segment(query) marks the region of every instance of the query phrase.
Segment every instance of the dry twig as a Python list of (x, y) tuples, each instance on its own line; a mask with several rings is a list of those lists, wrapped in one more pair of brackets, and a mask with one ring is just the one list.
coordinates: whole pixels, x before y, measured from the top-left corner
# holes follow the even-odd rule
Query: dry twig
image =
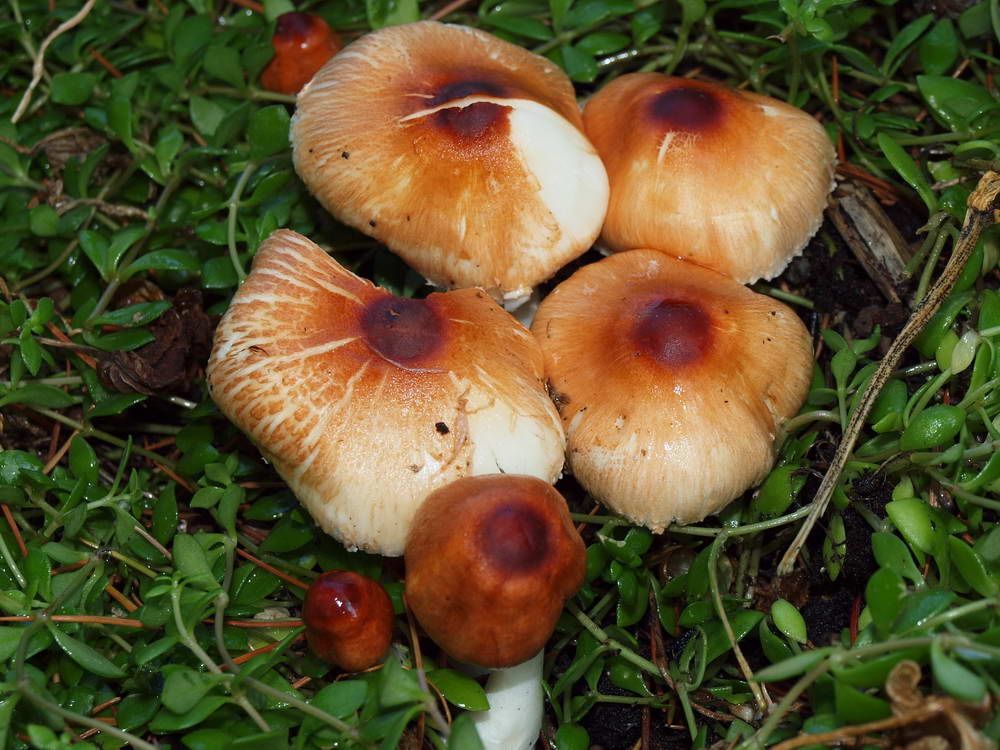
[(11, 122), (16, 124), (29, 106), (33, 92), (41, 80), (44, 73), (44, 59), (48, 46), (57, 38), (82, 22), (92, 10), (96, 0), (87, 0), (78, 12), (69, 19), (61, 24), (47, 36), (40, 46), (37, 56), (34, 62), (32, 79), (24, 93), (20, 102), (14, 114), (11, 118)]

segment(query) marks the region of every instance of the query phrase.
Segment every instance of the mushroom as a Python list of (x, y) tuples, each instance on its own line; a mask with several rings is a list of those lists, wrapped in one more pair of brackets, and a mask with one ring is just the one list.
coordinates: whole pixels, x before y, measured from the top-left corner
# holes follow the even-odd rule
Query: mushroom
[(487, 750), (518, 750), (532, 747), (540, 730), (543, 698), (540, 686), (543, 646), (552, 633), (565, 602), (583, 583), (586, 564), (585, 546), (571, 521), (565, 500), (551, 485), (530, 476), (495, 475), (464, 478), (433, 492), (418, 509), (405, 550), (407, 605), (429, 636), (451, 656), (465, 662), (495, 669), (486, 686), (491, 709), (473, 719)]
[(803, 249), (820, 224), (833, 181), (834, 149), (822, 126), (806, 113), (776, 99), (715, 84), (653, 73), (635, 73), (621, 76), (601, 89), (584, 107), (585, 131), (605, 162), (611, 186), (609, 209), (601, 237), (604, 244), (613, 252), (649, 247), (711, 267), (745, 283), (775, 276)]
[(542, 346), (551, 393), (561, 412), (568, 438), (568, 465), (583, 487), (615, 511), (658, 532), (673, 522), (695, 522), (715, 512), (765, 476), (775, 457), (773, 442), (779, 424), (801, 408), (813, 373), (810, 337), (795, 313), (774, 299), (753, 292), (720, 273), (646, 249), (617, 254), (578, 270), (543, 301), (531, 328)]
[(528, 296), (532, 287), (587, 250), (599, 233), (607, 206), (608, 186), (603, 164), (584, 134), (572, 83), (554, 63), (480, 30), (428, 21), (383, 28), (360, 38), (331, 60), (300, 93), (292, 127), (294, 166), (311, 192), (340, 220), (380, 240), (436, 285), (451, 287), (481, 286), (513, 306)]
[(566, 599), (573, 595), (582, 583), (585, 570), (585, 548), (571, 521), (564, 499), (550, 484), (529, 476), (494, 475), (463, 478), (431, 493), (415, 515), (405, 549), (407, 605), (431, 638), (454, 658), (490, 668), (511, 666), (525, 661), (541, 649), (550, 636)]
[(350, 548), (400, 556), (414, 511), (430, 491), (460, 477), (498, 471), (534, 475), (553, 482), (560, 474), (564, 448), (563, 426), (544, 389), (541, 351), (531, 334), (480, 290), (464, 290), (415, 299), (397, 297), (350, 273), (308, 239), (291, 231), (277, 230), (260, 247), (250, 273), (218, 326), (207, 372), (211, 394), (221, 410), (256, 443), (322, 528)]
[(341, 570), (333, 570), (322, 574), (314, 580), (307, 591), (303, 611), (307, 641), (313, 652), (322, 659), (350, 672), (362, 671), (380, 663), (391, 645), (394, 619), (393, 605), (385, 589), (377, 582), (356, 572)]
[(342, 44), (339, 37), (319, 15), (302, 12), (288, 12), (279, 16), (272, 39), (275, 55), (261, 74), (260, 83), (266, 90), (292, 95), (297, 94), (301, 89), (326, 62), (341, 49)]

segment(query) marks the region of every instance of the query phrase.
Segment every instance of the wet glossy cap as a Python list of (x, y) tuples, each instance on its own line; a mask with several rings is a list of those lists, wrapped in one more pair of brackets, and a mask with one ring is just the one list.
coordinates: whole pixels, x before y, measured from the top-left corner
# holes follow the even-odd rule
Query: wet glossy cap
[(541, 351), (530, 333), (479, 289), (433, 294), (422, 301), (397, 297), (351, 274), (311, 241), (291, 231), (278, 230), (261, 245), (251, 271), (219, 325), (207, 371), (211, 394), (221, 410), (257, 444), (322, 528), (349, 547), (389, 555), (400, 555), (415, 508), (430, 491), (460, 477), (501, 471), (534, 475), (553, 482), (561, 471), (564, 441), (559, 417), (544, 391)]
[(712, 514), (764, 477), (774, 461), (773, 441), (778, 426), (799, 409), (807, 393), (812, 371), (811, 338), (794, 312), (772, 298), (755, 293), (717, 272), (648, 249), (617, 254), (580, 269), (542, 302), (532, 328), (544, 351), (547, 377), (567, 430), (569, 467), (584, 488), (614, 510), (658, 532), (674, 521), (690, 523)]
[(302, 615), (306, 628), (307, 640), (312, 651), (323, 660), (353, 672), (365, 670), (381, 662), (391, 644), (395, 616), (390, 598), (384, 588), (376, 581), (353, 571), (333, 570), (321, 574), (310, 585), (304, 602)]
[(287, 12), (278, 17), (272, 43), (276, 54), (261, 74), (261, 84), (266, 90), (293, 95), (297, 93), (327, 61), (341, 49), (342, 45), (340, 38), (319, 15), (301, 12)]
[(360, 38), (331, 60), (300, 94), (291, 132), (296, 170), (321, 203), (340, 220), (380, 240), (435, 284), (450, 287), (479, 286), (507, 299), (524, 298), (534, 286), (590, 247), (599, 232), (607, 206), (607, 177), (599, 157), (582, 132), (582, 122), (571, 82), (554, 63), (480, 30), (428, 21), (387, 27)]
[(805, 112), (772, 98), (709, 83), (651, 73), (625, 74), (601, 89), (587, 104), (584, 113), (585, 130), (605, 162), (611, 186), (611, 199), (601, 240), (614, 252), (649, 247), (711, 267), (745, 283), (776, 276), (804, 247), (819, 227), (833, 182), (834, 149), (822, 126)]
[(531, 476), (493, 475), (462, 479), (432, 493), (418, 511), (405, 549), (407, 605), (431, 638), (454, 658), (489, 668), (505, 667), (520, 663), (538, 653), (550, 636), (566, 600), (582, 585), (586, 564), (585, 547), (570, 518), (565, 500), (552, 486)]

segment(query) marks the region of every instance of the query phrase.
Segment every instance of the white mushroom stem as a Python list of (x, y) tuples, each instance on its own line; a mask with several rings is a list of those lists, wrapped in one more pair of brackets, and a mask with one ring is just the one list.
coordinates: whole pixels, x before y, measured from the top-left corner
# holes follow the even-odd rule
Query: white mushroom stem
[(490, 706), (489, 710), (473, 714), (473, 720), (485, 750), (529, 750), (535, 745), (541, 729), (543, 712), (542, 667), (544, 650), (530, 659), (512, 667), (492, 671), (486, 686), (486, 693)]

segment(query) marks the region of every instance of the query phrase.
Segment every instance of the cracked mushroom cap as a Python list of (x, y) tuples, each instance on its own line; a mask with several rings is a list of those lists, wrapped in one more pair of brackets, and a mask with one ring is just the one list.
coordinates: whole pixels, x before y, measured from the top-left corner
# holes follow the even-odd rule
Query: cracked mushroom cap
[(518, 665), (536, 654), (550, 637), (566, 600), (582, 586), (586, 565), (586, 549), (570, 518), (565, 499), (551, 485), (533, 477), (505, 475), (466, 477), (430, 494), (416, 514), (406, 547), (406, 601), (414, 615), (435, 642), (456, 659), (491, 668)]
[(380, 240), (438, 286), (483, 287), (509, 300), (525, 298), (532, 287), (587, 250), (598, 235), (607, 208), (608, 186), (603, 164), (582, 131), (582, 121), (572, 85), (564, 73), (550, 61), (477, 29), (426, 21), (384, 28), (360, 38), (331, 60), (300, 93), (291, 131), (296, 170), (321, 203), (338, 219)]
[(674, 521), (690, 524), (717, 511), (766, 475), (775, 458), (773, 442), (778, 426), (801, 407), (813, 373), (810, 338), (800, 319), (782, 303), (751, 291), (720, 273), (649, 250), (637, 250), (614, 255), (580, 269), (543, 300), (531, 329), (543, 348), (547, 377), (567, 430), (569, 466), (583, 487), (612, 509), (658, 532)]
[(714, 268), (743, 283), (776, 276), (803, 249), (820, 225), (833, 180), (834, 149), (822, 126), (806, 113), (776, 99), (715, 84), (651, 73), (626, 74), (606, 85), (588, 102), (584, 111), (585, 131), (604, 161), (612, 187), (609, 208), (601, 239), (613, 252), (649, 247)]
[(397, 297), (350, 273), (312, 242), (292, 231), (277, 230), (261, 245), (251, 271), (219, 325), (207, 373), (212, 396), (224, 414), (255, 442), (321, 527), (350, 548), (400, 556), (414, 511), (429, 492), (460, 477), (502, 471), (556, 480), (562, 467), (564, 441), (561, 423), (544, 389), (541, 352), (530, 333), (479, 289), (436, 294), (420, 300)]

